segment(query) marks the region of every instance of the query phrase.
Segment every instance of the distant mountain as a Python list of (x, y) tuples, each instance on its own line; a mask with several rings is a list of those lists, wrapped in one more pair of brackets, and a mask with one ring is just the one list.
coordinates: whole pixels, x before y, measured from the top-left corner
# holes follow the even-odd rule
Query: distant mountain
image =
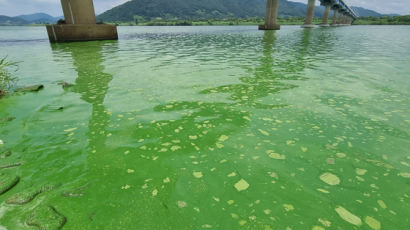
[(45, 19), (52, 20), (55, 18), (47, 14), (43, 13), (33, 13), (35, 14), (22, 15), (16, 16), (19, 17), (27, 21), (33, 21), (41, 19)]
[(367, 9), (361, 7), (357, 7), (353, 6), (354, 7), (350, 7), (360, 16), (358, 17), (379, 17), (383, 16), (383, 15), (375, 11)]
[[(142, 19), (149, 20), (160, 18), (167, 20), (178, 19), (184, 19), (188, 20), (197, 19), (223, 19), (236, 18), (265, 17), (266, 0), (169, 0), (132, 0), (125, 3), (103, 13), (97, 17), (97, 21), (110, 22), (129, 22)], [(16, 25), (39, 24), (50, 24), (55, 23), (64, 17), (56, 17), (43, 13), (34, 13), (36, 14), (21, 15), (16, 17), (0, 16), (0, 25)], [(306, 13), (306, 4), (284, 0), (280, 0), (279, 5), (279, 17), (305, 17)], [(360, 7), (351, 7), (362, 17), (398, 16), (394, 14), (384, 15), (377, 12)], [(315, 17), (323, 17), (324, 8), (318, 6), (315, 10)]]
[(50, 15), (43, 13), (37, 13), (33, 14), (25, 15), (16, 16), (23, 19), (31, 23), (36, 24), (56, 23), (59, 19), (63, 18), (62, 16), (60, 17), (54, 17)]
[[(110, 22), (128, 22), (133, 21), (137, 18), (143, 18), (148, 21), (155, 18), (170, 19), (212, 19), (237, 18), (264, 17), (266, 8), (266, 0), (184, 0), (133, 0), (125, 3), (103, 13), (97, 17), (97, 21)], [(279, 7), (279, 16), (284, 17), (304, 17), (306, 13), (306, 4), (287, 1), (288, 0), (280, 0)], [(318, 17), (322, 16), (324, 11), (323, 7), (318, 7), (315, 11), (315, 16)]]
[(54, 17), (44, 13), (34, 13), (36, 14), (23, 15), (12, 17), (1, 15), (0, 16), (0, 26), (3, 25), (18, 25), (37, 24), (51, 24), (55, 23), (60, 19), (65, 18), (63, 17)]
[(29, 23), (29, 22), (21, 18), (17, 17), (11, 17), (0, 15), (0, 26), (2, 26), (7, 25), (5, 26), (14, 25), (24, 25)]

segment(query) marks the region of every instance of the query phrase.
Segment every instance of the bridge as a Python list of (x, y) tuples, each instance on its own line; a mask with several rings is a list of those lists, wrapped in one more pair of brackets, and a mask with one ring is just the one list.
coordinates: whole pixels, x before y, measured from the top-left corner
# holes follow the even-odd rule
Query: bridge
[[(358, 16), (343, 0), (319, 0), (322, 6), (325, 6), (325, 9), (321, 26), (330, 26), (328, 22), (329, 20), (330, 10), (333, 10), (332, 26), (341, 25), (351, 25)], [(265, 19), (265, 24), (259, 26), (259, 30), (279, 30), (280, 26), (277, 22), (278, 11), (279, 5), (279, 0), (267, 0), (266, 12)], [(316, 0), (308, 0), (307, 8), (307, 12), (304, 25), (301, 26), (304, 28), (312, 28), (316, 26), (313, 23), (313, 19), (315, 7)]]
[[(97, 24), (96, 19), (93, 2), (92, 0), (61, 0), (61, 2), (65, 19), (65, 23), (47, 26), (47, 30), (50, 42), (88, 41), (93, 40), (114, 40), (118, 39), (117, 29), (116, 26), (103, 24)], [(326, 27), (327, 26), (351, 25), (354, 20), (359, 16), (342, 0), (319, 0), (321, 4), (325, 9), (322, 23), (320, 26)], [(279, 0), (267, 0), (265, 22), (263, 25), (259, 25), (259, 30), (279, 30), (281, 26), (277, 24), (277, 20), (279, 4)], [(313, 20), (316, 0), (308, 0), (306, 17), (304, 25), (301, 26), (304, 28), (314, 28)], [(330, 10), (333, 10), (333, 16), (331, 24), (329, 25)]]

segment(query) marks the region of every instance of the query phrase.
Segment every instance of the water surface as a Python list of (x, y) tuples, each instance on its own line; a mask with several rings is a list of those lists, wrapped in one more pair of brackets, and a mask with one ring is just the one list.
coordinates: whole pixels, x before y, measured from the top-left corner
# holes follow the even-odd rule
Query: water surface
[[(19, 85), (45, 84), (45, 89), (39, 92), (2, 98), (0, 102), (0, 118), (15, 117), (13, 121), (0, 123), (1, 150), (12, 149), (12, 156), (0, 160), (1, 165), (23, 163), (16, 167), (1, 170), (3, 174), (20, 176), (20, 183), (0, 197), (0, 224), (8, 229), (37, 229), (26, 224), (26, 220), (36, 208), (51, 206), (68, 220), (62, 229), (361, 229), (404, 229), (409, 226), (410, 164), (410, 26), (360, 26), (304, 30), (298, 27), (286, 26), (279, 31), (259, 31), (253, 26), (222, 27), (119, 27), (120, 41), (107, 41), (55, 44), (48, 43), (45, 27), (0, 27), (0, 55), (19, 62)], [(17, 193), (44, 185), (55, 185), (54, 189), (40, 194), (25, 205), (9, 205), (4, 202)], [(74, 85), (64, 89), (59, 83), (64, 81)]]

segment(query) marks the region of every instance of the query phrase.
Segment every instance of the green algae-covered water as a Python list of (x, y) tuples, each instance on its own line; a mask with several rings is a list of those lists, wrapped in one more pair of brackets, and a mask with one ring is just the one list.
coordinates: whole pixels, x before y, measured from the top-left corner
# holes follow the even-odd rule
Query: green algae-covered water
[(258, 31), (255, 26), (239, 27), (119, 27), (120, 40), (58, 44), (49, 44), (44, 27), (0, 27), (0, 55), (18, 63), (19, 86), (44, 84), (45, 88), (37, 93), (18, 94), (0, 99), (1, 188), (10, 188), (0, 196), (0, 229), (104, 229), (224, 229), (391, 229), (405, 230), (410, 226), (410, 26), (360, 26), (304, 30), (298, 27), (284, 27), (279, 31)]

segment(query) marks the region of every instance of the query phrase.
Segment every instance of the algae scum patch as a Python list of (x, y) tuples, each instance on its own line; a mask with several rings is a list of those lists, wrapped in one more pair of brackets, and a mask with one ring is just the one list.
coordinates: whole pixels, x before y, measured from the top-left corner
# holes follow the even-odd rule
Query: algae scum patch
[(410, 39), (410, 27), (352, 27), (303, 30), (298, 27), (284, 27), (278, 32), (256, 31), (254, 27), (119, 27), (122, 38), (118, 41), (49, 44), (43, 36), (42, 27), (0, 28), (0, 32), (8, 42), (0, 41), (0, 49), (20, 65), (16, 73), (20, 86), (30, 86), (0, 99), (0, 228), (19, 229), (238, 229), (403, 229), (409, 226), (410, 124), (410, 94), (408, 84)]
[(15, 175), (4, 174), (0, 174), (0, 195), (5, 193), (15, 186), (19, 181), (20, 179), (20, 177)]
[(61, 229), (64, 224), (65, 224), (66, 220), (66, 218), (60, 214), (52, 207), (37, 207), (33, 212), (28, 218), (26, 222), (28, 226), (34, 226), (39, 228), (40, 229)]

